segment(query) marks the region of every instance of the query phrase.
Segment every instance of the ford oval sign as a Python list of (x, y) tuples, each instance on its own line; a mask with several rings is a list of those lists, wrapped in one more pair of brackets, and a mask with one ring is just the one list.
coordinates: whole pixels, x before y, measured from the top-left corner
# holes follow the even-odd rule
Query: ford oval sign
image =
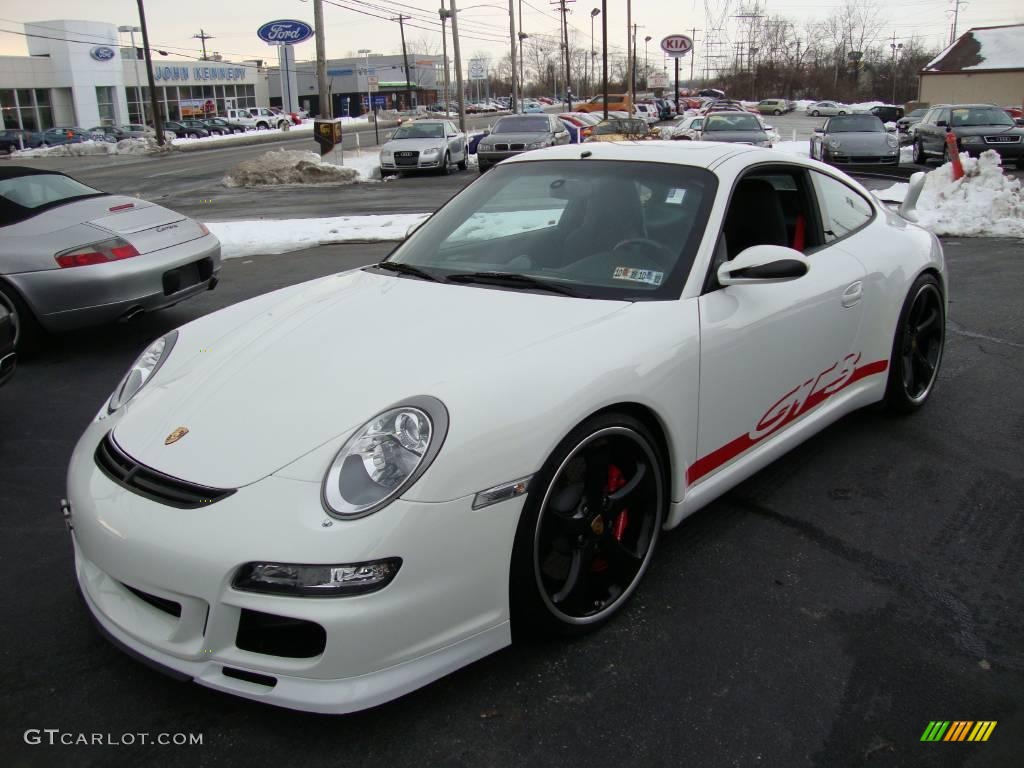
[(90, 54), (92, 58), (98, 61), (110, 61), (116, 56), (115, 52), (112, 48), (105, 46), (98, 46), (91, 49)]
[(688, 36), (682, 35), (671, 35), (664, 38), (660, 44), (663, 51), (669, 56), (673, 58), (679, 58), (684, 56), (692, 50), (693, 46), (693, 42)]
[(310, 25), (304, 22), (296, 20), (277, 20), (262, 25), (257, 31), (258, 38), (271, 45), (291, 45), (300, 43), (313, 37), (314, 31)]

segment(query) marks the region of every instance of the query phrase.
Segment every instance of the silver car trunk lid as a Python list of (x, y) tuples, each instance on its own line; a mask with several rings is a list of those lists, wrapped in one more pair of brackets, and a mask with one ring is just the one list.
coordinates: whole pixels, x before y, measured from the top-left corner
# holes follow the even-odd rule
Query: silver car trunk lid
[(90, 224), (119, 236), (131, 243), (141, 253), (148, 253), (200, 237), (204, 234), (196, 222), (178, 213), (142, 200), (120, 196), (111, 196), (94, 201), (102, 204), (102, 208), (96, 211), (96, 217), (88, 219)]

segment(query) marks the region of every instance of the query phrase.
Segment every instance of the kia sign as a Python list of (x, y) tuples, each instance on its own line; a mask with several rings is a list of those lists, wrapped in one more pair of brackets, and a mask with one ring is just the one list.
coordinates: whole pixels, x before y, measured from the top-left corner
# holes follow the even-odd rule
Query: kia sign
[(95, 60), (103, 62), (112, 60), (116, 54), (112, 48), (105, 46), (98, 46), (90, 49), (90, 56)]
[(664, 38), (661, 42), (661, 48), (669, 57), (676, 58), (680, 58), (691, 52), (693, 47), (693, 42), (688, 36), (682, 35), (671, 35)]
[(292, 45), (300, 43), (313, 37), (314, 31), (312, 27), (304, 22), (296, 20), (277, 20), (262, 25), (257, 31), (257, 36), (266, 43), (273, 45)]

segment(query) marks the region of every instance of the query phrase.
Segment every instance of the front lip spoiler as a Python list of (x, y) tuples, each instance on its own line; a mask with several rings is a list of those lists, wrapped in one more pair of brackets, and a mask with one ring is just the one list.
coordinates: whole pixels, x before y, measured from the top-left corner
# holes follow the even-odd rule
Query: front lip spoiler
[(123, 642), (110, 632), (96, 617), (89, 605), (76, 578), (76, 591), (86, 608), (90, 619), (99, 632), (111, 643), (123, 653), (153, 670), (171, 678), (178, 682), (189, 683), (194, 681), (193, 677), (158, 662), (140, 653)]

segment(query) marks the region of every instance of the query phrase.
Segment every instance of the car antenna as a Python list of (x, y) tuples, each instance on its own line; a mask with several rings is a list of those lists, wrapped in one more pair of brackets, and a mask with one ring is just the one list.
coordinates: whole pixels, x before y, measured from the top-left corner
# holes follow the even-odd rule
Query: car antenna
[(584, 159), (588, 158), (592, 156), (592, 151), (588, 150), (586, 150), (581, 153), (580, 158)]

